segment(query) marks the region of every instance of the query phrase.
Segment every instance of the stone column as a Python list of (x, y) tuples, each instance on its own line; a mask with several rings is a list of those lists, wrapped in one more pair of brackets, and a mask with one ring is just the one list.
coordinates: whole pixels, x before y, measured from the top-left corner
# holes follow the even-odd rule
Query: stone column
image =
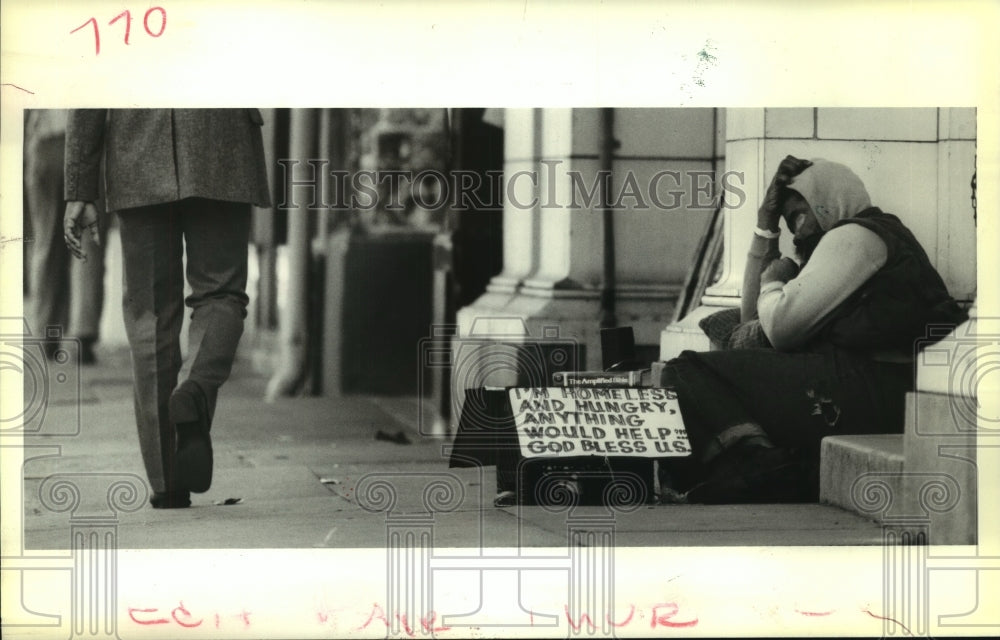
[[(958, 299), (969, 300), (976, 299), (977, 287), (977, 212), (973, 202), (972, 177), (976, 172), (977, 144), (976, 108), (939, 108), (938, 112), (937, 175), (938, 190), (936, 226), (937, 243), (936, 252), (931, 257), (953, 295)], [(987, 196), (990, 186), (986, 184)]]
[[(932, 544), (976, 544), (981, 517), (989, 518), (989, 510), (978, 510), (978, 469), (988, 469), (991, 447), (979, 447), (989, 435), (996, 435), (1000, 418), (995, 401), (1000, 383), (995, 373), (1000, 357), (994, 318), (980, 318), (976, 303), (970, 311), (970, 320), (932, 345), (923, 347), (917, 359), (916, 391), (908, 399), (904, 449), (903, 505), (906, 513), (926, 514)], [(935, 250), (927, 250), (953, 295), (961, 299), (976, 299), (976, 218), (971, 181), (976, 168), (976, 114), (973, 108), (938, 108), (937, 177), (937, 216), (931, 229), (935, 232)], [(921, 474), (933, 470), (955, 480), (955, 495), (936, 496), (921, 479)], [(945, 509), (934, 503), (932, 498), (947, 505)], [(981, 544), (991, 544), (986, 540), (977, 540)]]
[(504, 120), (504, 177), (508, 179), (498, 184), (504, 204), (503, 247), (503, 270), (488, 284), (487, 293), (476, 303), (486, 308), (501, 308), (534, 270), (538, 262), (537, 223), (537, 209), (523, 204), (532, 202), (534, 193), (528, 180), (510, 181), (510, 177), (522, 171), (533, 172), (536, 168), (538, 122), (541, 109), (506, 109)]
[[(459, 335), (525, 342), (542, 338), (542, 326), (559, 327), (560, 335), (581, 341), (585, 324), (596, 324), (597, 303), (600, 290), (602, 233), (599, 216), (582, 207), (573, 207), (571, 173), (578, 170), (589, 188), (596, 176), (597, 110), (547, 109), (510, 109), (505, 114), (505, 161), (502, 185), (504, 201), (504, 269), (492, 281), (484, 296), (458, 313)], [(562, 321), (578, 319), (571, 327)]]
[[(505, 119), (504, 232), (504, 267), (479, 300), (459, 311), (456, 347), (471, 340), (484, 344), (480, 369), (493, 365), (491, 376), (454, 370), (452, 380), (509, 386), (524, 376), (524, 367), (513, 366), (504, 371), (495, 365), (504, 358), (488, 355), (488, 343), (522, 345), (522, 355), (508, 358), (512, 362), (540, 353), (544, 366), (554, 370), (573, 368), (600, 369), (601, 294), (604, 287), (605, 234), (600, 186), (602, 131), (599, 109), (541, 109), (533, 110), (507, 110)], [(610, 186), (615, 254), (614, 312), (618, 326), (633, 326), (637, 345), (651, 348), (655, 358), (660, 330), (669, 319), (697, 241), (712, 211), (712, 173), (717, 155), (714, 109), (615, 109), (613, 135), (617, 147), (613, 155)], [(709, 193), (698, 208), (692, 202), (689, 170), (701, 171)], [(570, 361), (550, 357), (548, 349), (550, 345), (573, 346)], [(461, 403), (465, 386), (452, 386), (453, 403)], [(654, 177), (665, 169), (674, 173), (666, 179)], [(454, 422), (460, 414), (460, 407), (453, 412)], [(537, 385), (552, 381), (531, 379)]]
[[(784, 155), (810, 156), (806, 141), (814, 136), (814, 109), (795, 109), (730, 108), (725, 110), (725, 171), (729, 176), (726, 183), (735, 188), (727, 190), (724, 214), (724, 232), (721, 277), (705, 291), (700, 305), (679, 322), (667, 326), (660, 335), (660, 359), (668, 360), (686, 349), (701, 351), (710, 350), (709, 340), (698, 326), (700, 319), (719, 310), (740, 306), (743, 273), (756, 219), (756, 212), (772, 176)], [(792, 250), (788, 237), (781, 240), (782, 251), (788, 253)]]

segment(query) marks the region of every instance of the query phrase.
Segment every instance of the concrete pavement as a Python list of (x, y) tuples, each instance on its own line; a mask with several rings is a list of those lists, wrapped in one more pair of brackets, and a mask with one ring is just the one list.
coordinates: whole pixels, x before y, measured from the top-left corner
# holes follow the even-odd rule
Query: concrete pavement
[[(221, 392), (213, 434), (216, 473), (210, 491), (193, 495), (191, 509), (154, 510), (145, 503), (135, 510), (117, 512), (119, 548), (378, 548), (386, 545), (387, 519), (421, 515), (429, 503), (435, 547), (566, 546), (568, 517), (597, 521), (606, 511), (599, 507), (583, 507), (570, 514), (540, 507), (493, 508), (495, 469), (449, 469), (442, 448), (447, 441), (420, 437), (417, 431), (419, 403), (413, 398), (350, 396), (335, 398), (286, 398), (270, 404), (262, 400), (266, 381), (242, 361)], [(80, 416), (79, 434), (28, 438), (40, 455), (26, 460), (24, 467), (24, 545), (26, 549), (66, 549), (70, 543), (70, 514), (52, 510), (54, 474), (87, 474), (91, 494), (81, 491), (79, 513), (104, 505), (109, 484), (117, 477), (145, 482), (134, 424), (127, 350), (107, 348), (99, 351), (99, 365), (81, 369), (80, 400), (58, 388), (51, 393), (44, 420), (50, 425), (71, 425)], [(830, 505), (646, 506), (614, 517), (615, 542), (618, 546), (849, 545), (882, 543), (880, 526)], [(376, 438), (377, 432), (406, 434), (407, 444)]]

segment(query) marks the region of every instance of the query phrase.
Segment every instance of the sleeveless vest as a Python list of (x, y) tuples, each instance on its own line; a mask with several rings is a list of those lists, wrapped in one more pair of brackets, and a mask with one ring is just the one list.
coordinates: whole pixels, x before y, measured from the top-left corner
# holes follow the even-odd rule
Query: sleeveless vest
[(949, 294), (941, 277), (931, 264), (926, 253), (912, 234), (895, 215), (885, 213), (873, 206), (854, 217), (837, 222), (833, 228), (847, 224), (859, 224), (877, 234), (888, 248), (887, 263), (835, 310), (821, 335), (828, 341), (842, 348), (860, 350), (898, 351), (912, 354), (917, 340), (932, 342), (937, 340), (929, 335), (928, 325), (958, 325), (967, 319), (968, 315)]

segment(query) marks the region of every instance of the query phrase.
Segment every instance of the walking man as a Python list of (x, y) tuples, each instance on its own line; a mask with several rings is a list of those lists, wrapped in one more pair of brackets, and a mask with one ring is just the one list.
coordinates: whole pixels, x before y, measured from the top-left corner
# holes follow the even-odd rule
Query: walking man
[[(270, 206), (261, 130), (262, 118), (257, 109), (87, 109), (70, 111), (66, 137), (64, 238), (76, 258), (86, 257), (81, 240), (85, 232), (95, 234), (98, 167), (103, 156), (106, 166), (106, 201), (108, 210), (117, 212), (121, 231), (124, 278), (124, 316), (132, 357), (136, 419), (142, 456), (153, 494), (150, 502), (154, 508), (189, 507), (191, 493), (208, 491), (212, 478), (213, 459), (210, 433), (219, 388), (229, 377), (246, 315), (247, 261), (251, 205)], [(192, 309), (187, 360), (181, 363), (180, 334), (185, 304)], [(187, 258), (186, 277), (193, 293), (184, 301), (183, 252)]]

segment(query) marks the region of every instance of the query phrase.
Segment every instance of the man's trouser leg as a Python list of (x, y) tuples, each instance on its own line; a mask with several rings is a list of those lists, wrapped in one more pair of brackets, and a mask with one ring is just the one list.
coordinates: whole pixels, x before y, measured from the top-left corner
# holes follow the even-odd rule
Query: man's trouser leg
[(179, 378), (196, 382), (205, 394), (210, 418), (214, 416), (218, 390), (230, 375), (247, 313), (248, 245), (251, 219), (249, 204), (199, 199), (188, 199), (181, 220), (184, 231), (187, 260), (187, 280), (192, 292), (185, 303), (192, 308), (187, 357)]
[(125, 327), (132, 354), (135, 412), (141, 452), (152, 490), (159, 492), (175, 490), (172, 477), (176, 442), (168, 417), (168, 399), (176, 384), (181, 362), (179, 338), (183, 320), (183, 304), (182, 229), (176, 204), (163, 204), (119, 211), (123, 261), (123, 307)]
[(54, 137), (39, 141), (27, 150), (24, 185), (26, 190), (26, 199), (32, 226), (32, 253), (30, 266), (31, 308), (29, 314), (29, 325), (34, 337), (44, 337), (47, 326), (58, 326), (68, 336), (69, 305), (68, 270), (71, 256), (64, 243), (62, 225), (64, 209), (63, 196), (63, 137)]

